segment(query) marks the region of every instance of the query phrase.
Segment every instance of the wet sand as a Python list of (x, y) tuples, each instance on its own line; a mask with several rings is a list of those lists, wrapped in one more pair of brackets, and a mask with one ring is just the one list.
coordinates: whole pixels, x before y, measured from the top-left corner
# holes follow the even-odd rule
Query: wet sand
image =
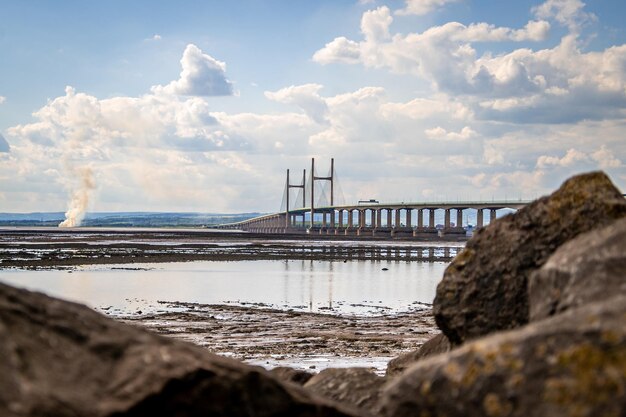
[(186, 311), (160, 314), (117, 318), (124, 322), (142, 326), (160, 334), (192, 342), (205, 347), (214, 353), (232, 357), (270, 369), (279, 366), (288, 366), (313, 372), (329, 367), (361, 366), (371, 368), (382, 375), (389, 360), (404, 352), (415, 349), (438, 332), (429, 308), (409, 313), (367, 316), (347, 316), (276, 310), (257, 305), (249, 307), (182, 303), (168, 303), (164, 307), (168, 309), (186, 309)]

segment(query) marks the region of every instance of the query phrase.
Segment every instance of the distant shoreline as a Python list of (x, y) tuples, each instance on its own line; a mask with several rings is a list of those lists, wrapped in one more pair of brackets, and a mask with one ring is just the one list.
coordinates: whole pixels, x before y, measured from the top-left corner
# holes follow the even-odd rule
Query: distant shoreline
[(463, 247), (462, 241), (434, 237), (428, 240), (404, 239), (384, 239), (368, 237), (325, 235), (306, 235), (264, 234), (205, 229), (85, 228), (36, 228), (0, 227), (0, 269), (12, 268), (29, 269), (69, 268), (81, 265), (151, 263), (205, 261), (282, 260), (288, 259), (341, 261), (356, 260), (377, 260), (436, 262), (449, 262)]

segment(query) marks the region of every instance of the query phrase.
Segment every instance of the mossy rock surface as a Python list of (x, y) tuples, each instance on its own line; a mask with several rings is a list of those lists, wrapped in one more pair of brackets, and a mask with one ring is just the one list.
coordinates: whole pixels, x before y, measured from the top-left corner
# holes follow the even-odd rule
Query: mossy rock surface
[(571, 178), (551, 195), (537, 200), (513, 214), (501, 218), (477, 232), (446, 270), (437, 290), (433, 308), (437, 324), (453, 345), (459, 345), (466, 341), (497, 331), (516, 328), (529, 322), (528, 278), (534, 271), (538, 270), (561, 245), (579, 235), (626, 216), (626, 200), (603, 172), (593, 172)]
[(390, 381), (383, 391), (383, 415), (388, 417), (429, 416), (465, 417), (482, 416), (524, 416), (549, 417), (572, 416), (584, 417), (601, 416), (622, 416), (626, 407), (626, 295), (619, 295), (608, 300), (579, 307), (542, 321), (532, 323), (519, 329), (504, 332), (467, 343), (451, 352), (418, 362), (398, 377)]
[(529, 278), (529, 294), (530, 320), (539, 320), (587, 303), (606, 299), (616, 294), (626, 294), (626, 217), (613, 222), (603, 228), (585, 233), (567, 242), (558, 249), (539, 270), (534, 272)]

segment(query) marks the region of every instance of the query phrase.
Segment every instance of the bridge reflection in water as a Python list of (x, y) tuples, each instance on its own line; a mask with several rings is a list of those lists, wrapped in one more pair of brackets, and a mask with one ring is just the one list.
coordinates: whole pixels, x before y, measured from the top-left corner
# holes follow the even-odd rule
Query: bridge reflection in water
[[(284, 211), (254, 218), (241, 222), (219, 226), (219, 228), (240, 230), (258, 233), (280, 233), (293, 234), (304, 233), (324, 235), (366, 236), (385, 237), (425, 237), (435, 235), (465, 235), (466, 231), (463, 227), (464, 212), (474, 209), (476, 216), (475, 227), (479, 228), (495, 220), (498, 210), (505, 209), (516, 210), (526, 205), (527, 201), (504, 201), (410, 202), (393, 203), (370, 200), (351, 205), (334, 205), (336, 176), (332, 159), (330, 175), (321, 177), (315, 175), (314, 159), (312, 160), (311, 175), (306, 183), (306, 171), (303, 172), (302, 184), (291, 185), (289, 181), (289, 170), (287, 170), (286, 199), (286, 207)], [(315, 181), (330, 182), (330, 204), (315, 206)], [(300, 203), (300, 207), (290, 208), (290, 192), (291, 188), (302, 189), (295, 202)], [(443, 224), (439, 225), (435, 223), (435, 214), (438, 210), (443, 211)]]

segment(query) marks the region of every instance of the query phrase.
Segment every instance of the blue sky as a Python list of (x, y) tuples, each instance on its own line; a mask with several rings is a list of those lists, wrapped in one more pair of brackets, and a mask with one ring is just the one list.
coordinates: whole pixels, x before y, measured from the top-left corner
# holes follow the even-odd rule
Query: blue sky
[(64, 210), (78, 200), (90, 211), (162, 210), (220, 212), (271, 211), (279, 208), (286, 168), (301, 170), (315, 156), (322, 172), (334, 156), (346, 199), (415, 200), (487, 198), (529, 198), (548, 193), (573, 174), (602, 168), (619, 187), (626, 190), (626, 28), (622, 21), (626, 4), (618, 0), (479, 1), (463, 0), (354, 1), (229, 1), (225, 2), (86, 1), (0, 1), (0, 212)]

